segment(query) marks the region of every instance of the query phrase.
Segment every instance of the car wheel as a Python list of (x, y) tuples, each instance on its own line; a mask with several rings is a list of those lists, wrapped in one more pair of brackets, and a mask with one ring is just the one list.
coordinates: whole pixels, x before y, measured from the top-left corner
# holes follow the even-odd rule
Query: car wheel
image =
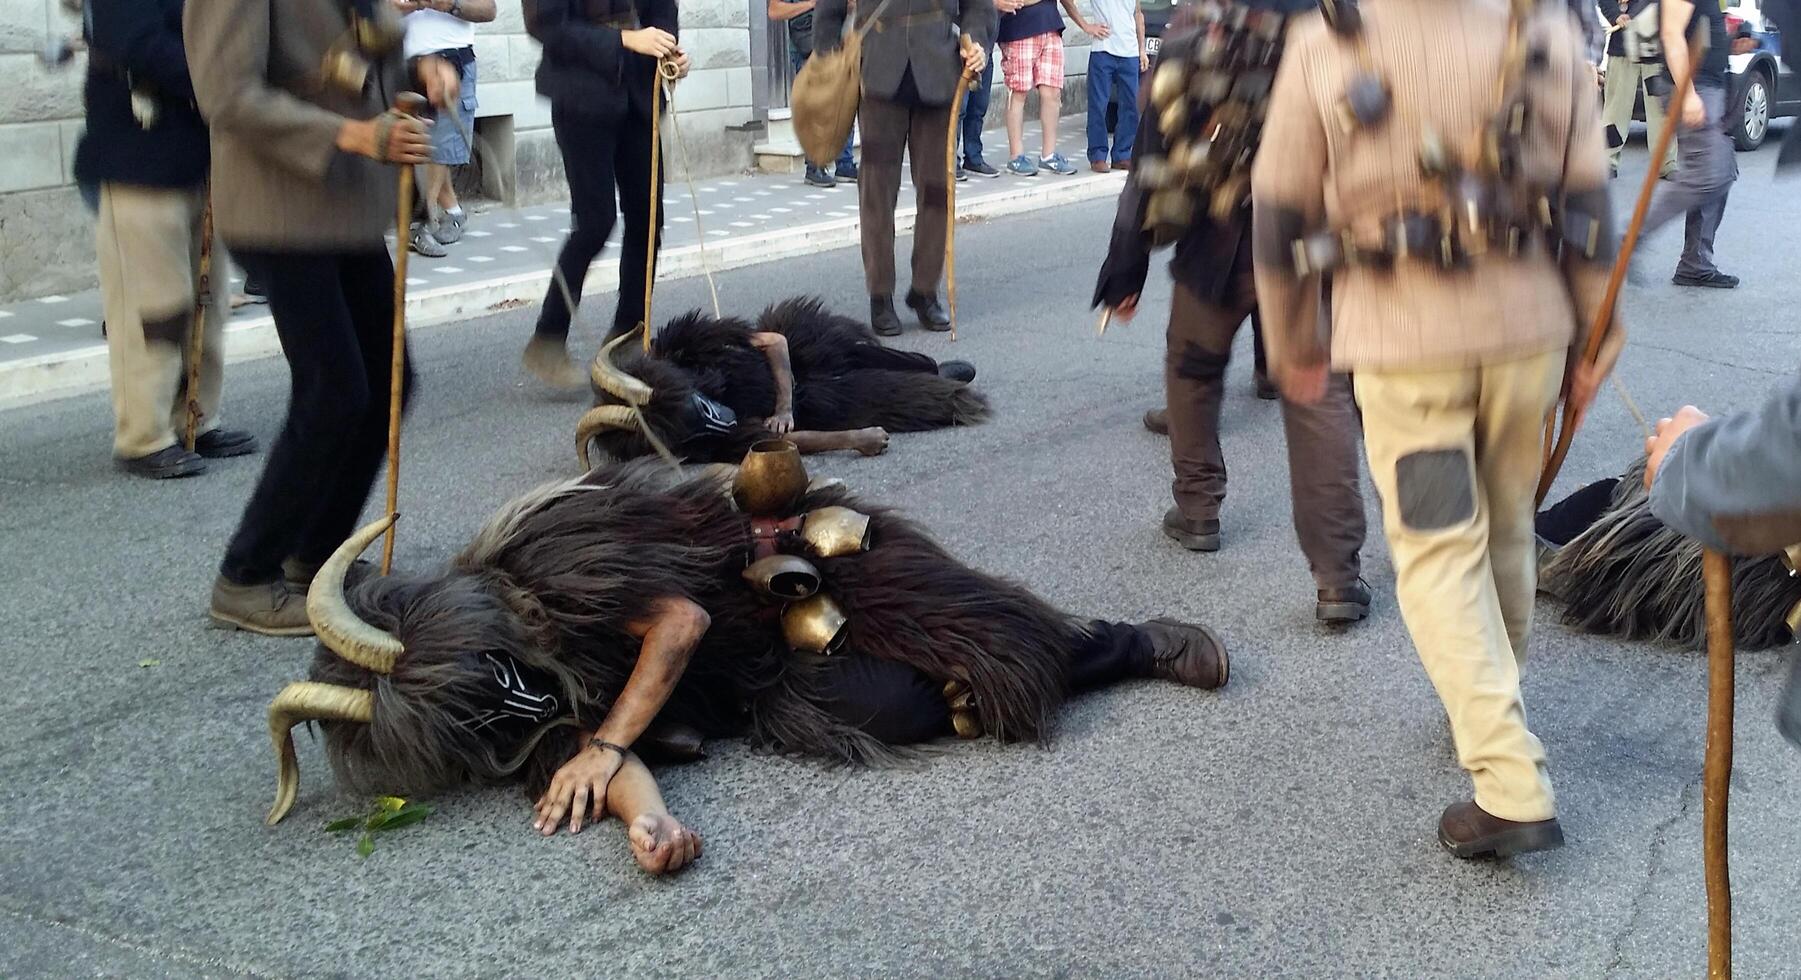
[(1736, 148), (1742, 151), (1755, 150), (1763, 143), (1768, 133), (1770, 117), (1770, 100), (1769, 87), (1766, 75), (1761, 70), (1752, 72), (1747, 80), (1740, 104), (1737, 121), (1732, 133)]

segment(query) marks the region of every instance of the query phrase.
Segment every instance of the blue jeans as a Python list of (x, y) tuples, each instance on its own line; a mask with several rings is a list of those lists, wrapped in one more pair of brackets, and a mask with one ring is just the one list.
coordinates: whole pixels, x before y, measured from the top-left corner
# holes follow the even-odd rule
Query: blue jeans
[[(855, 134), (854, 129), (848, 137), (845, 145), (835, 164), (836, 168), (847, 170), (854, 166), (853, 146)], [(797, 75), (807, 59), (808, 55), (801, 53), (791, 43), (788, 48), (793, 73)]]
[(1139, 59), (1113, 55), (1101, 52), (1092, 52), (1089, 57), (1087, 80), (1088, 109), (1087, 114), (1088, 160), (1093, 163), (1108, 160), (1109, 154), (1106, 118), (1108, 105), (1117, 93), (1118, 111), (1111, 154), (1112, 162), (1122, 162), (1131, 158), (1138, 120)]
[(981, 78), (971, 85), (962, 107), (961, 132), (961, 159), (966, 163), (983, 161), (982, 129), (989, 106), (995, 65), (994, 50), (991, 46)]

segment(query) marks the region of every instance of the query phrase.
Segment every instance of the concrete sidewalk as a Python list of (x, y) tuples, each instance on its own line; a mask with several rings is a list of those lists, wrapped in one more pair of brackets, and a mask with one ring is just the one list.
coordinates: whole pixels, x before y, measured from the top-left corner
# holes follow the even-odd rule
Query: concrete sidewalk
[[(665, 229), (659, 281), (719, 271), (857, 245), (857, 188), (847, 183), (831, 189), (811, 188), (797, 175), (748, 174), (696, 181), (691, 196), (687, 183), (672, 179), (665, 196)], [(409, 256), (407, 312), (411, 326), (441, 323), (542, 299), (549, 285), (549, 269), (571, 223), (566, 202), (514, 209), (496, 205), (472, 215), (465, 238), (443, 259)], [(13, 406), (105, 388), (109, 378), (98, 290), (51, 296), (0, 306), (0, 406)], [(958, 214), (961, 221), (987, 219), (1117, 194), (1122, 174), (973, 179), (958, 185)], [(280, 352), (267, 306), (252, 304), (234, 311), (228, 329), (227, 359), (234, 362)], [(587, 302), (618, 289), (618, 228), (610, 245), (595, 263), (584, 291)], [(913, 226), (912, 187), (904, 176), (896, 232), (908, 234)], [(1081, 134), (1072, 132), (1065, 139), (1064, 155), (1079, 159)], [(610, 314), (612, 299), (597, 301)]]

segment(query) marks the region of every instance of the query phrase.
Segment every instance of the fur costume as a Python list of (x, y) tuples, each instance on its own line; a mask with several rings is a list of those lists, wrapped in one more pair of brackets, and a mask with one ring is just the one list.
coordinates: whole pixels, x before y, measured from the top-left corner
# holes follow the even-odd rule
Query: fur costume
[[(762, 422), (775, 411), (776, 387), (767, 356), (751, 344), (752, 333), (774, 333), (786, 337), (793, 376), (793, 414), (796, 429), (827, 432), (879, 427), (891, 432), (913, 432), (984, 422), (990, 412), (987, 400), (965, 383), (939, 376), (939, 364), (927, 355), (884, 348), (866, 324), (827, 312), (818, 300), (802, 297), (771, 305), (753, 324), (738, 318), (716, 319), (695, 311), (671, 321), (654, 337), (648, 357), (636, 346), (613, 355), (617, 368), (648, 383), (654, 394), (640, 409), (640, 417), (675, 455), (692, 462), (736, 462), (753, 443), (770, 435)], [(616, 460), (651, 454), (653, 447), (635, 423), (624, 427), (607, 427), (577, 435), (585, 451), (589, 436)], [(622, 400), (597, 383), (594, 387), (597, 406), (620, 405)]]
[[(1676, 643), (1697, 651), (1706, 644), (1700, 544), (1662, 524), (1651, 512), (1642, 459), (1620, 478), (1583, 488), (1539, 516), (1540, 536), (1556, 547), (1569, 530), (1584, 528), (1542, 563), (1540, 589), (1566, 603), (1564, 621), (1590, 632)], [(1733, 559), (1733, 628), (1739, 650), (1757, 650), (1784, 645), (1795, 639), (1787, 618), (1801, 605), (1801, 578), (1790, 574), (1781, 556)]]

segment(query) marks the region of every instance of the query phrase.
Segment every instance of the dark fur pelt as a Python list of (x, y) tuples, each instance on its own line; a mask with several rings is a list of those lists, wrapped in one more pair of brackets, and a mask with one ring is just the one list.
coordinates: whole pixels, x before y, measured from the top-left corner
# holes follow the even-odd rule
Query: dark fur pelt
[[(1643, 459), (1622, 477), (1607, 509), (1593, 525), (1562, 548), (1542, 569), (1545, 590), (1566, 600), (1564, 620), (1587, 631), (1637, 639), (1671, 641), (1695, 650), (1706, 644), (1701, 545), (1665, 525), (1652, 514), (1643, 481)], [(1736, 642), (1741, 650), (1758, 650), (1786, 644), (1794, 639), (1784, 619), (1801, 599), (1801, 578), (1790, 576), (1779, 557), (1733, 558), (1733, 613)]]
[[(817, 688), (819, 659), (792, 654), (782, 642), (777, 614), (742, 583), (749, 527), (716, 477), (688, 477), (672, 483), (659, 463), (644, 461), (600, 468), (581, 479), (544, 487), (507, 505), (440, 576), (372, 578), (350, 592), (351, 607), (367, 622), (397, 634), (407, 649), (390, 675), (375, 675), (320, 649), (312, 679), (372, 690), (377, 698), (374, 724), (326, 723), (329, 753), (342, 784), (358, 790), (419, 794), (465, 783), (524, 779), (535, 794), (606, 714), (635, 664), (639, 646), (626, 624), (646, 618), (658, 597), (686, 596), (708, 611), (712, 622), (659, 719), (686, 723), (711, 736), (746, 735), (758, 746), (852, 762), (885, 761), (894, 751), (833, 715)], [(964, 567), (904, 519), (831, 488), (808, 496), (801, 510), (839, 502), (871, 514), (875, 547), (865, 554), (819, 562), (829, 590), (851, 618), (848, 651), (904, 662), (937, 681), (964, 680), (973, 688), (987, 731), (1003, 739), (1046, 739), (1065, 692), (1068, 655), (1083, 638), (1082, 626), (1021, 587)], [(503, 747), (463, 726), (489, 694), (482, 652), (504, 653), (545, 679), (563, 708), (561, 717)]]
[[(766, 309), (754, 324), (739, 318), (714, 319), (697, 311), (673, 319), (654, 337), (649, 357), (637, 349), (616, 356), (621, 368), (650, 384), (655, 395), (642, 412), (660, 439), (693, 462), (736, 462), (754, 441), (767, 437), (762, 421), (774, 412), (776, 389), (766, 356), (749, 342), (753, 332), (777, 332), (787, 338), (794, 381), (794, 425), (802, 430), (837, 431), (877, 426), (892, 432), (914, 432), (983, 422), (990, 412), (986, 398), (968, 386), (938, 376), (936, 362), (924, 355), (885, 348), (865, 324), (827, 312), (817, 299), (785, 300)], [(688, 396), (696, 390), (734, 410), (740, 421), (734, 433), (695, 438)], [(617, 460), (652, 453), (648, 440), (635, 433), (611, 432), (597, 440)], [(617, 401), (597, 389), (597, 404)]]

